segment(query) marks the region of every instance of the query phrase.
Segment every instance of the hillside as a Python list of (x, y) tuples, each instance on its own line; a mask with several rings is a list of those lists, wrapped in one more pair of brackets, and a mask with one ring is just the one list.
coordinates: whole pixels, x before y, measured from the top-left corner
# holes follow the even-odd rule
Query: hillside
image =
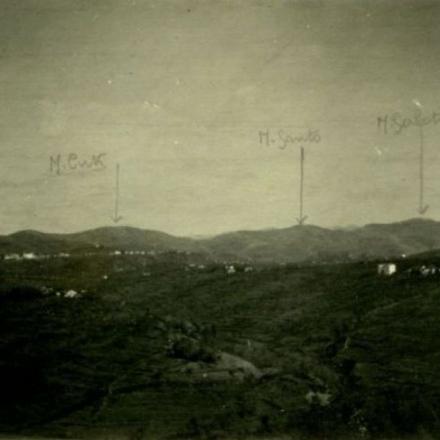
[(408, 221), (388, 224), (373, 224), (362, 227), (346, 229), (327, 229), (314, 226), (296, 226), (284, 229), (260, 231), (247, 231), (230, 233), (217, 236), (207, 242), (205, 246), (216, 255), (233, 258), (234, 256), (246, 259), (261, 261), (280, 261), (289, 262), (312, 261), (348, 261), (400, 256), (404, 254), (411, 254), (434, 249), (440, 247), (440, 223), (430, 220), (413, 219)]
[(122, 249), (143, 249), (165, 251), (169, 250), (186, 251), (197, 251), (199, 248), (197, 241), (189, 238), (176, 237), (162, 232), (156, 231), (144, 230), (136, 228), (123, 227), (104, 227), (84, 232), (62, 235), (63, 239), (70, 243), (80, 243), (97, 245), (113, 249), (117, 248)]
[[(8, 263), (0, 266), (2, 285), (0, 296), (0, 385), (2, 389), (0, 420), (0, 431), (90, 438), (91, 433), (120, 430), (128, 438), (218, 438), (227, 435), (262, 435), (298, 432), (315, 435), (331, 432), (379, 435), (385, 433), (410, 433), (422, 429), (436, 431), (439, 427), (437, 409), (440, 404), (440, 374), (435, 366), (440, 357), (439, 325), (440, 301), (440, 279), (438, 275), (426, 278), (410, 275), (399, 266), (399, 274), (390, 278), (377, 277), (375, 263), (364, 263), (300, 267), (294, 265), (261, 268), (228, 275), (220, 264), (189, 270), (186, 265), (167, 263), (145, 264), (144, 257), (122, 258), (116, 263), (111, 257), (99, 257), (92, 264), (67, 261)], [(62, 292), (72, 288), (87, 291), (79, 299), (67, 299), (45, 291), (48, 286)], [(406, 267), (422, 264), (420, 260), (406, 259)], [(429, 262), (440, 266), (440, 259), (429, 258)]]
[(35, 231), (24, 231), (0, 237), (0, 253), (33, 251), (38, 253), (73, 252), (80, 253), (90, 249), (154, 250), (160, 252), (175, 251), (200, 254), (209, 259), (235, 261), (250, 261), (263, 263), (326, 262), (342, 262), (397, 257), (403, 254), (409, 255), (440, 248), (440, 223), (432, 220), (413, 219), (407, 221), (388, 224), (372, 224), (357, 228), (343, 229), (328, 229), (315, 226), (294, 226), (290, 228), (255, 231), (241, 231), (222, 234), (212, 238), (194, 239), (169, 235), (162, 232), (145, 230), (129, 227), (104, 227), (93, 230), (70, 234), (48, 234)]
[(77, 252), (88, 250), (104, 249), (172, 251), (195, 251), (199, 249), (198, 243), (194, 239), (174, 237), (163, 232), (142, 230), (137, 228), (119, 226), (117, 227), (104, 227), (82, 232), (67, 234), (55, 234), (29, 230), (17, 232), (9, 235), (0, 237), (0, 252), (34, 252), (38, 253)]

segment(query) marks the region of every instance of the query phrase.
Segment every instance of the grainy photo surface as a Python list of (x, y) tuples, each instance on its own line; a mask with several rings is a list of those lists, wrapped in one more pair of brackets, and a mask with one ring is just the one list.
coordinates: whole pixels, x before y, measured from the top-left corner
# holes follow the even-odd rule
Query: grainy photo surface
[(432, 440), (440, 436), (440, 0), (0, 0), (0, 439), (145, 440), (314, 440), (333, 439)]

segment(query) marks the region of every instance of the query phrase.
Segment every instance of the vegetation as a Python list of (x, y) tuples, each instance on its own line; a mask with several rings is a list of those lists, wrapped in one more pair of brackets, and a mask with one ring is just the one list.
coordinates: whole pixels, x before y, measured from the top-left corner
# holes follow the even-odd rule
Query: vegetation
[[(440, 357), (440, 276), (422, 277), (405, 272), (401, 262), (397, 276), (377, 277), (375, 262), (304, 267), (294, 265), (254, 267), (254, 271), (227, 274), (223, 265), (191, 266), (182, 261), (151, 260), (141, 256), (98, 257), (90, 259), (79, 257), (61, 260), (4, 262), (0, 268), (2, 287), (0, 294), (0, 428), (4, 432), (81, 436), (86, 431), (104, 429), (124, 429), (135, 437), (172, 437), (273, 436), (288, 434), (317, 436), (327, 433), (358, 436), (400, 435), (439, 430), (440, 373), (436, 367)], [(65, 298), (63, 294), (70, 288), (82, 293), (77, 298)], [(409, 268), (422, 262), (410, 258), (404, 263)]]
[(238, 231), (205, 238), (194, 239), (169, 235), (161, 232), (122, 226), (118, 227), (104, 227), (73, 234), (52, 234), (29, 230), (0, 237), (0, 253), (10, 257), (15, 253), (19, 254), (33, 252), (40, 256), (52, 256), (66, 252), (76, 256), (91, 253), (95, 255), (107, 255), (111, 252), (138, 251), (148, 254), (167, 254), (176, 258), (191, 255), (192, 259), (207, 260), (221, 262), (225, 260), (247, 262), (258, 262), (266, 264), (307, 262), (310, 264), (361, 261), (366, 261), (378, 258), (392, 258), (429, 251), (440, 248), (440, 222), (417, 218), (388, 224), (374, 224), (346, 229), (328, 229), (311, 225), (294, 226), (282, 229), (272, 229), (252, 231)]

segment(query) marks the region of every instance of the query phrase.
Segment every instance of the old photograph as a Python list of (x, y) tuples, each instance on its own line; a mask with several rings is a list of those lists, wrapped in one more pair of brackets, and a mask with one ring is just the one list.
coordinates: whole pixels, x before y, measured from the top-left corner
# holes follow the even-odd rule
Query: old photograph
[(0, 440), (186, 440), (433, 440), (440, 437), (440, 0), (0, 0)]

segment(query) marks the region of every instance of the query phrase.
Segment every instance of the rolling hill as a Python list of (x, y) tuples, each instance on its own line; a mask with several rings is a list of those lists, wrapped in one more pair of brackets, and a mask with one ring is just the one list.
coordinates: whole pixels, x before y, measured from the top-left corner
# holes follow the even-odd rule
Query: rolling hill
[(119, 227), (104, 227), (78, 233), (62, 234), (52, 234), (28, 230), (0, 237), (0, 253), (21, 252), (51, 253), (56, 252), (80, 252), (90, 249), (153, 250), (160, 252), (175, 251), (201, 254), (208, 258), (220, 261), (225, 260), (249, 261), (262, 263), (321, 262), (368, 260), (379, 258), (389, 258), (431, 251), (440, 247), (440, 222), (422, 219), (413, 219), (405, 221), (387, 224), (371, 224), (361, 227), (346, 229), (328, 229), (311, 225), (255, 231), (240, 231), (222, 234), (211, 238), (190, 238), (173, 236), (162, 232), (123, 226)]

